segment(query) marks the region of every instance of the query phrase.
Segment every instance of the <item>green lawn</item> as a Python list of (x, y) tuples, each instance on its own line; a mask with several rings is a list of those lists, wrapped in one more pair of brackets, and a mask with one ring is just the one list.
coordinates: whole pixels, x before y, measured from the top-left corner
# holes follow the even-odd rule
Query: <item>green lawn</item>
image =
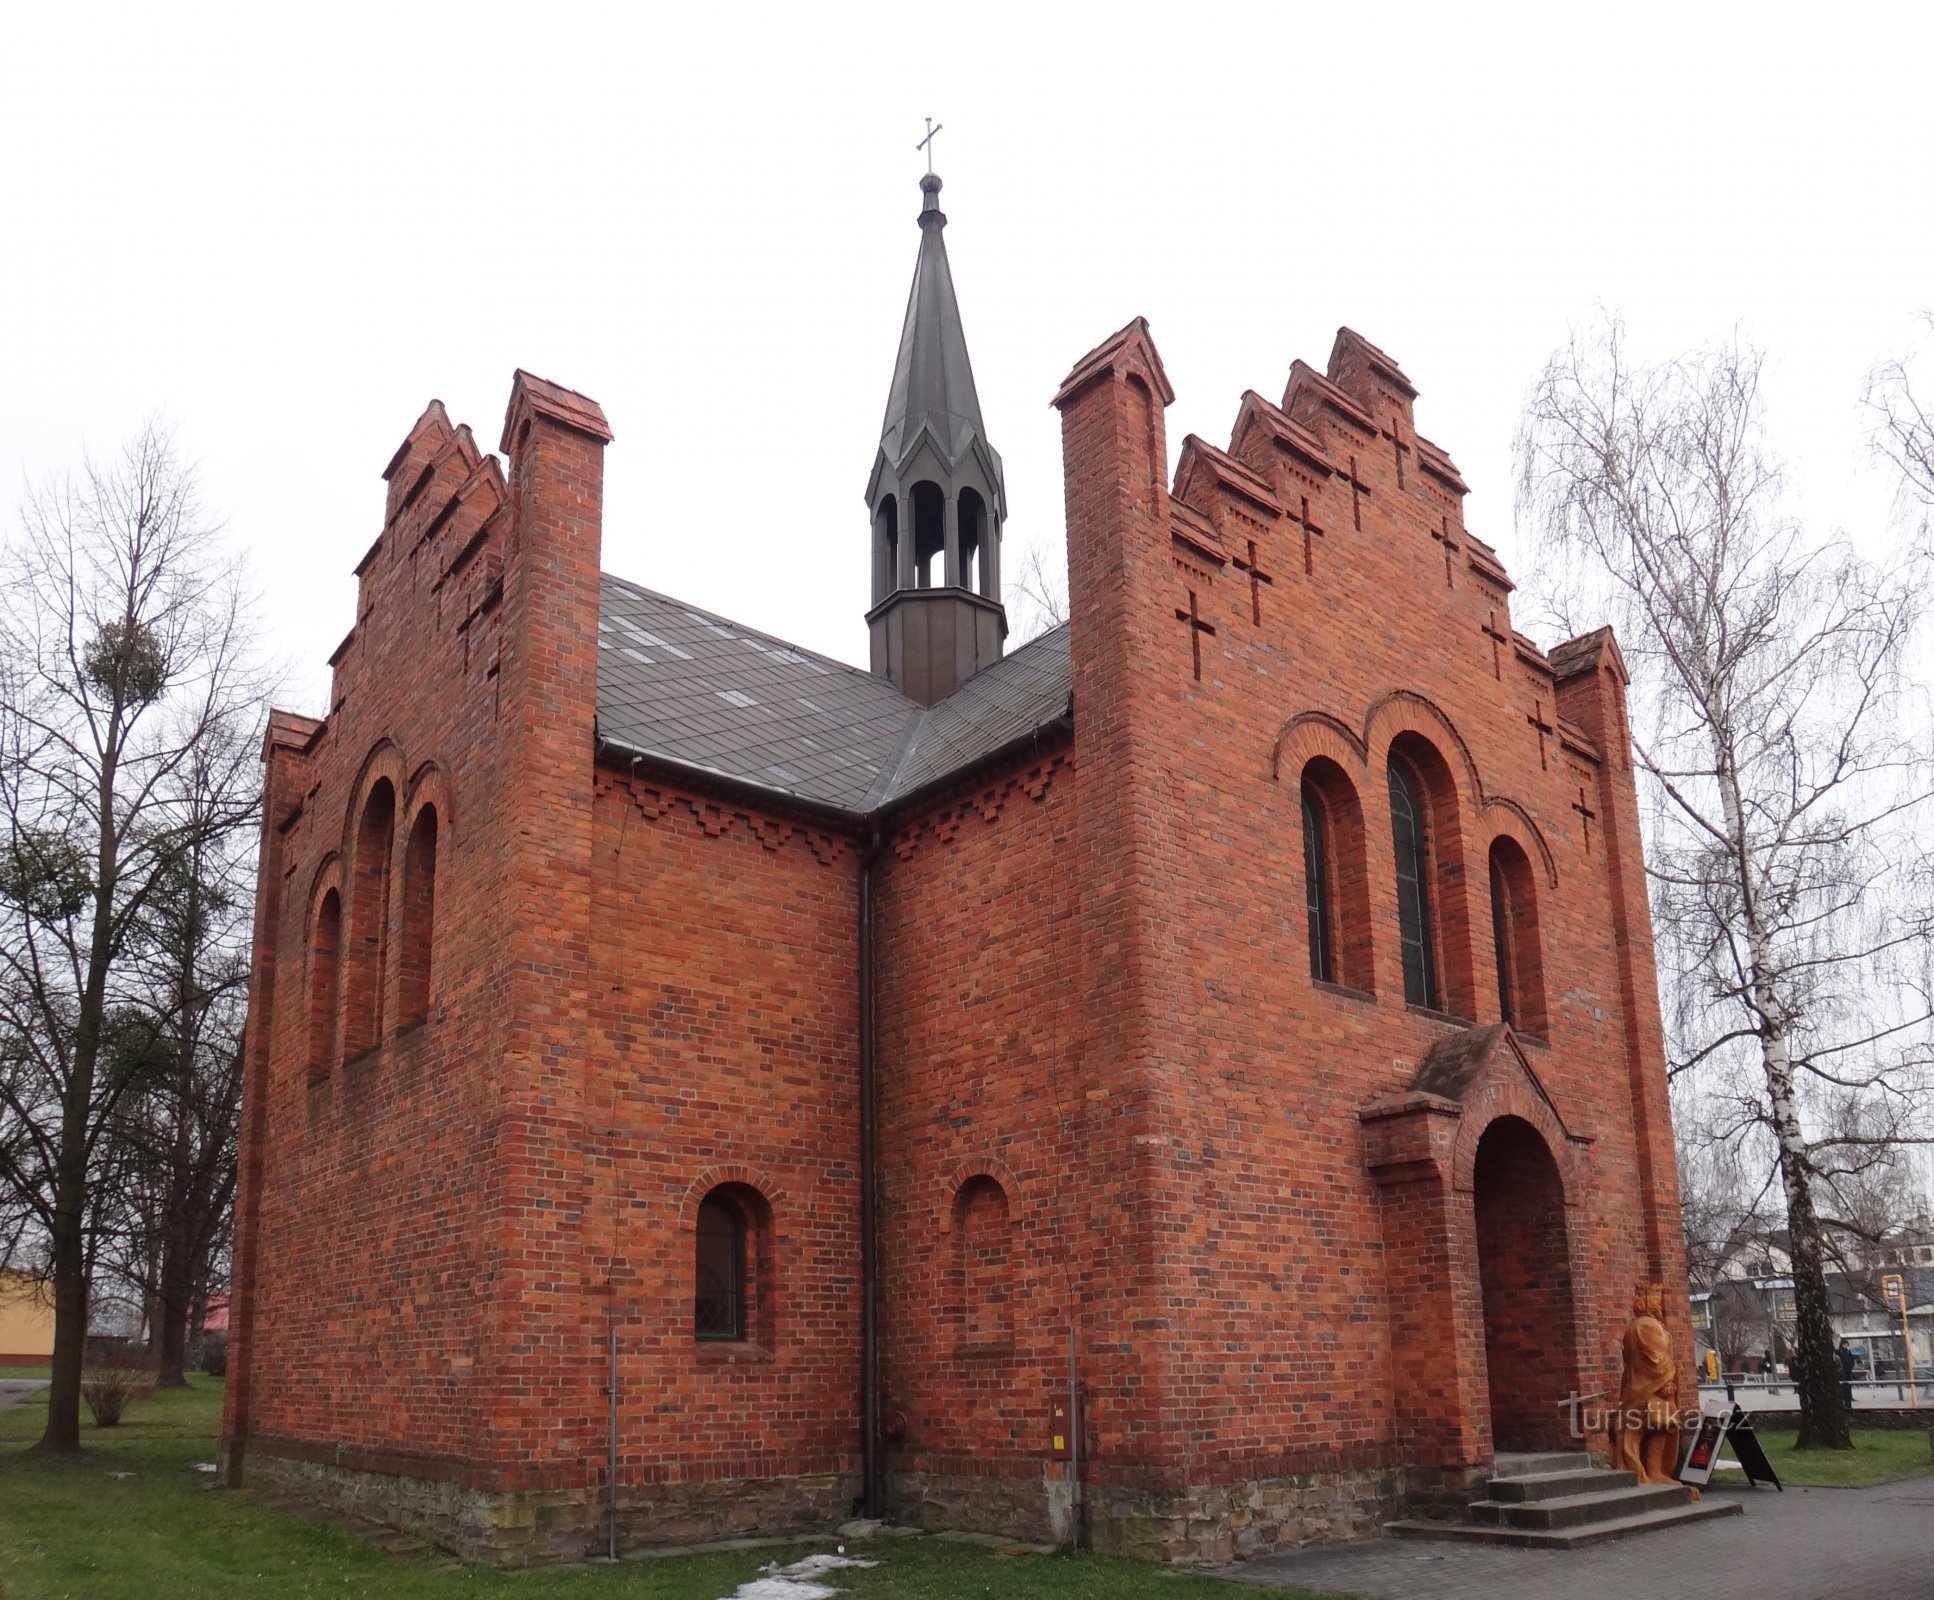
[[(1852, 1432), (1854, 1450), (1795, 1450), (1796, 1431), (1761, 1430), (1758, 1436), (1782, 1484), (1796, 1486), (1864, 1486), (1934, 1471), (1934, 1454), (1927, 1434), (1921, 1431), (1898, 1431), (1856, 1428)], [(1715, 1475), (1715, 1482), (1742, 1482), (1743, 1474), (1725, 1469)]]
[[(44, 1400), (0, 1413), (0, 1595), (7, 1600), (142, 1600), (368, 1596), (391, 1600), (607, 1600), (719, 1600), (756, 1576), (761, 1565), (827, 1548), (822, 1544), (588, 1567), (507, 1573), (443, 1567), (428, 1557), (395, 1557), (370, 1549), (346, 1533), (272, 1512), (228, 1493), (215, 1491), (193, 1465), (212, 1460), (221, 1402), (221, 1381), (196, 1377), (187, 1391), (164, 1393), (130, 1408), (128, 1420), (115, 1430), (96, 1430), (83, 1412), (84, 1457), (76, 1463), (48, 1464), (24, 1455), (44, 1424)], [(1228, 1600), (1233, 1591), (1219, 1580), (1093, 1557), (1008, 1557), (974, 1546), (918, 1537), (848, 1544), (848, 1553), (879, 1560), (877, 1568), (834, 1572), (826, 1580), (861, 1600), (1036, 1600)]]

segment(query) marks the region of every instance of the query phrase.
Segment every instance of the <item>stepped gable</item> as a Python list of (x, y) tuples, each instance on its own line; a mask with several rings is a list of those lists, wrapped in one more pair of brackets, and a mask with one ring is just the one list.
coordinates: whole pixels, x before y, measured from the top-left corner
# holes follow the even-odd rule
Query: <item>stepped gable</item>
[(1191, 433), (1183, 441), (1172, 492), (1173, 499), (1214, 517), (1217, 490), (1226, 490), (1247, 500), (1254, 508), (1271, 516), (1280, 515), (1281, 506), (1269, 484), (1242, 462)]
[(1153, 341), (1146, 318), (1138, 316), (1076, 361), (1059, 387), (1050, 404), (1061, 408), (1089, 384), (1119, 367), (1129, 371), (1138, 365), (1153, 379), (1156, 397), (1165, 406), (1173, 403), (1175, 395)]
[(1319, 437), (1255, 391), (1246, 390), (1241, 398), (1237, 418), (1232, 430), (1230, 453), (1267, 478), (1267, 465), (1279, 450), (1294, 456), (1306, 470), (1312, 469), (1328, 478), (1336, 469)]
[(1565, 680), (1596, 669), (1602, 664), (1612, 667), (1621, 685), (1630, 685), (1630, 676), (1610, 626), (1602, 626), (1555, 646), (1549, 653), (1550, 668), (1558, 679)]

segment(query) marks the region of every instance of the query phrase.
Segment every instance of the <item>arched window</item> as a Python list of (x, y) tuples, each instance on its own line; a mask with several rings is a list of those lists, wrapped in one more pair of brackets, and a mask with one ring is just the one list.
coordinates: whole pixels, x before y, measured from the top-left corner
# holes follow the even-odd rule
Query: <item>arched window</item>
[(695, 1218), (693, 1328), (697, 1340), (757, 1343), (770, 1348), (774, 1340), (776, 1271), (772, 1211), (765, 1197), (752, 1186), (734, 1181), (712, 1188), (701, 1200)]
[(343, 1050), (345, 1059), (352, 1059), (377, 1045), (382, 1019), (387, 957), (390, 862), (395, 821), (395, 790), (386, 778), (374, 784), (366, 800), (355, 837), (349, 896), (349, 936), (346, 958)]
[(746, 1246), (744, 1218), (737, 1207), (715, 1191), (701, 1202), (697, 1217), (694, 1331), (697, 1338), (716, 1340), (743, 1340), (747, 1337)]
[(1499, 1016), (1523, 1033), (1543, 1037), (1547, 1027), (1534, 876), (1529, 859), (1516, 841), (1502, 836), (1491, 843), (1489, 866), (1494, 949), (1498, 978)]
[(1393, 755), (1387, 765), (1398, 900), (1401, 947), (1406, 1003), (1436, 1009), (1439, 1004), (1431, 915), (1428, 831), (1422, 795), (1416, 779), (1405, 762)]
[(338, 1001), (338, 978), (341, 929), (341, 903), (338, 891), (332, 887), (322, 897), (312, 926), (308, 957), (307, 1028), (309, 1067), (312, 1077), (325, 1076), (335, 1062)]
[(399, 982), (399, 1021), (404, 1027), (424, 1020), (428, 1013), (432, 961), (438, 838), (438, 817), (434, 806), (425, 804), (418, 811), (405, 849)]
[(1332, 933), (1332, 904), (1331, 871), (1326, 822), (1321, 800), (1307, 779), (1301, 785), (1301, 809), (1303, 833), (1309, 955), (1312, 978), (1324, 981), (1335, 981), (1335, 966)]
[(1362, 809), (1354, 784), (1338, 764), (1325, 756), (1311, 758), (1302, 768), (1300, 790), (1303, 847), (1305, 916), (1312, 978), (1371, 992), (1375, 986)]
[(958, 1273), (961, 1295), (962, 1344), (971, 1348), (1003, 1345), (1012, 1339), (1011, 1281), (1008, 1198), (998, 1180), (983, 1174), (971, 1178), (961, 1189), (955, 1199), (955, 1235), (959, 1252)]

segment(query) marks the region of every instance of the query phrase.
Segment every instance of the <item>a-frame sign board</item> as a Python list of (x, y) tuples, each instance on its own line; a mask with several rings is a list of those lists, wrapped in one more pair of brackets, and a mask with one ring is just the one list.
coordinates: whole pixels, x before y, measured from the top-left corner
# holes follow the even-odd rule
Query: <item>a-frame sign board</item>
[(1727, 1447), (1752, 1485), (1768, 1483), (1783, 1492), (1783, 1488), (1746, 1413), (1735, 1403), (1727, 1412), (1702, 1415), (1684, 1462), (1677, 1475), (1680, 1482), (1697, 1485), (1709, 1484), (1714, 1470)]

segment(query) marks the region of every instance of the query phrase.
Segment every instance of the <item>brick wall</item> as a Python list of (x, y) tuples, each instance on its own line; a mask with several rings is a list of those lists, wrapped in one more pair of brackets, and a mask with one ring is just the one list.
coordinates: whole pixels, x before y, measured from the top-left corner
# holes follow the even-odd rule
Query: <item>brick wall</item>
[[(1297, 364), (1280, 407), (1245, 395), (1228, 452), (1190, 439), (1168, 484), (1162, 362), (1139, 322), (1079, 363), (1062, 391), (1076, 728), (881, 823), (876, 871), (883, 1400), (898, 1515), (1054, 1535), (1070, 1526), (1075, 1488), (1050, 1410), (1078, 1385), (1088, 1527), (1108, 1547), (1176, 1558), (1362, 1530), (1406, 1495), (1460, 1484), (1501, 1434), (1537, 1433), (1569, 1384), (1603, 1390), (1633, 1281), (1683, 1282), (1658, 1019), (1616, 644), (1596, 635), (1546, 654), (1510, 628), (1508, 577), (1464, 526), (1462, 481), (1413, 424), (1414, 389), (1389, 358), (1346, 332), (1325, 375)], [(326, 725), (279, 715), (270, 726), (226, 1449), (358, 1503), (393, 1479), (472, 1551), (518, 1560), (591, 1540), (601, 1512), (612, 1330), (618, 1339), (620, 1521), (628, 1542), (802, 1524), (858, 1489), (857, 892), (867, 837), (594, 761), (598, 520), (605, 424), (591, 402), (520, 374), (504, 432), (509, 478), (433, 405), (390, 465), (385, 530), (367, 557)], [(1405, 1005), (1387, 771), (1392, 753), (1409, 762), (1426, 810), (1438, 1010)], [(748, 1230), (750, 1338), (711, 1344), (691, 1324), (696, 1208), (717, 1189)], [(1300, 796), (1307, 778), (1329, 830), (1334, 982), (1311, 977)], [(1509, 869), (1521, 993), (1542, 992), (1515, 1039), (1501, 1029), (1490, 894), (1493, 849)], [(1480, 1160), (1484, 1128), (1509, 1115), (1536, 1145)], [(1570, 1267), (1568, 1322), (1537, 1263), (1558, 1250)], [(311, 952), (333, 914), (340, 1001)], [(1490, 1198), (1537, 1191), (1536, 1228)], [(1509, 1396), (1491, 1381), (1488, 1347), (1509, 1351)], [(1690, 1363), (1681, 1297), (1669, 1317)]]

